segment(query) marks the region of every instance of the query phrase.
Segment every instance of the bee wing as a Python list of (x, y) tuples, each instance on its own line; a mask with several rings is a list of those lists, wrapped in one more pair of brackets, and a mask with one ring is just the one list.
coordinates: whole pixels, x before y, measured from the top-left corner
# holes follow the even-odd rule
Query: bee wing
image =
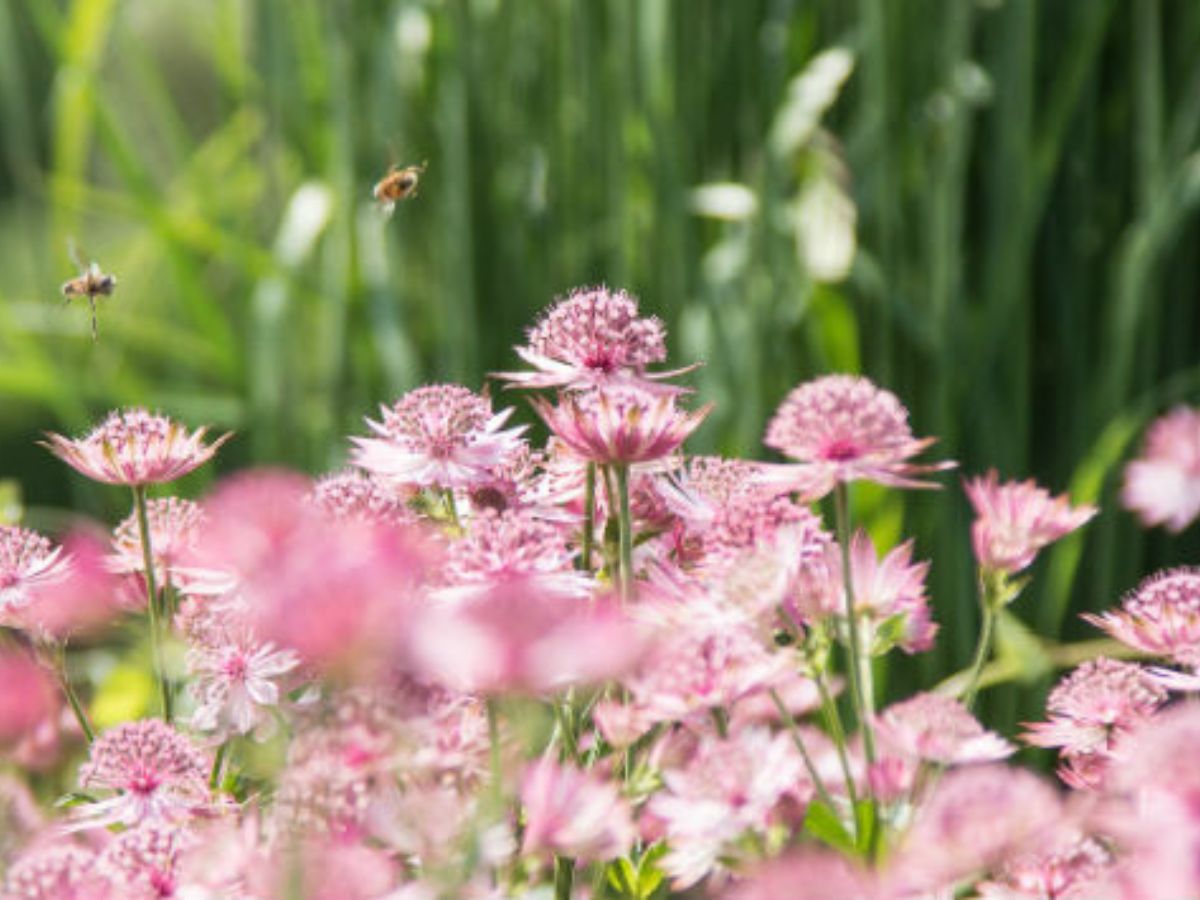
[(86, 268), (81, 261), (81, 257), (77, 243), (73, 237), (68, 237), (68, 253), (71, 260), (81, 274), (85, 272)]

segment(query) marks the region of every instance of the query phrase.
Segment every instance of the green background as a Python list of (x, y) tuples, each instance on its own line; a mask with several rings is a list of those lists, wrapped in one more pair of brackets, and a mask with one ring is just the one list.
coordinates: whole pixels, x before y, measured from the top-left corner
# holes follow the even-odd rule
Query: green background
[[(1100, 502), (1105, 515), (1051, 556), (1015, 612), (1047, 636), (1092, 637), (1074, 613), (1106, 606), (1153, 566), (1196, 558), (1196, 537), (1145, 536), (1116, 504), (1113, 489), (1149, 415), (1200, 394), (1196, 211), (1200, 201), (1200, 5), (1188, 0), (468, 0), (369, 2), (301, 0), (0, 0), (0, 476), (20, 481), (30, 524), (57, 529), (67, 508), (112, 520), (126, 511), (126, 496), (79, 480), (32, 442), (42, 429), (81, 431), (112, 406), (138, 403), (237, 433), (217, 469), (272, 462), (318, 472), (339, 464), (364, 415), (424, 380), (458, 380), (477, 389), (487, 372), (516, 365), (511, 349), (541, 307), (573, 286), (603, 281), (633, 291), (670, 326), (672, 363), (706, 362), (692, 382), (717, 407), (692, 449), (761, 457), (764, 423), (791, 385), (826, 370), (865, 371), (911, 407), (916, 433), (940, 436), (936, 452), (975, 474), (989, 466)], [(944, 635), (936, 651), (892, 670), (894, 689), (927, 683), (967, 662), (977, 626), (965, 506), (955, 475), (939, 495), (858, 490), (856, 511), (883, 543), (911, 533), (933, 565), (931, 585)], [(57, 289), (71, 275), (70, 238), (121, 280), (92, 344), (85, 307), (62, 308)], [(393, 163), (429, 162), (419, 195), (385, 221), (370, 202), (370, 185)], [(818, 53), (837, 47), (854, 69), (826, 110), (794, 82)], [(1047, 681), (1035, 677), (1026, 690), (1000, 689), (984, 697), (999, 721), (1015, 722)], [(858, 246), (844, 274), (814, 263), (814, 240)], [(742, 209), (714, 209), (697, 186), (736, 182)]]

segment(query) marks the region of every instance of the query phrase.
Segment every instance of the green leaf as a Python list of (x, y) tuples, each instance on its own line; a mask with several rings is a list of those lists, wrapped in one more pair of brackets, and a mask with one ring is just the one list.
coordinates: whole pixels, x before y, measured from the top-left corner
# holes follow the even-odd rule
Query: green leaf
[(873, 833), (876, 827), (876, 813), (874, 805), (869, 800), (860, 800), (855, 807), (855, 814), (857, 829), (857, 852), (864, 857), (870, 853)]
[(57, 799), (53, 805), (55, 809), (60, 809), (71, 808), (86, 804), (92, 804), (98, 802), (96, 798), (89, 794), (82, 792), (68, 792)]
[(833, 848), (852, 855), (857, 855), (857, 850), (854, 839), (847, 831), (840, 818), (830, 807), (819, 801), (812, 801), (805, 812), (804, 830), (817, 839)]
[(622, 897), (637, 898), (638, 874), (632, 863), (627, 858), (622, 858), (609, 864), (606, 871), (608, 882)]

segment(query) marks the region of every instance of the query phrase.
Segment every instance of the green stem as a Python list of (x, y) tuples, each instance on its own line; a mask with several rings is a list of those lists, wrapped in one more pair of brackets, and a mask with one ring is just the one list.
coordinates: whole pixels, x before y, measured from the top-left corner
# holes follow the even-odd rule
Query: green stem
[(852, 578), (850, 524), (848, 489), (844, 483), (839, 482), (835, 488), (835, 510), (838, 540), (841, 552), (842, 569), (847, 627), (847, 643), (850, 660), (848, 671), (852, 697), (863, 738), (864, 752), (868, 766), (873, 765), (876, 757), (872, 719), (873, 711), (868, 704), (867, 693), (863, 681), (870, 678), (869, 660), (864, 666)]
[(634, 582), (632, 566), (632, 521), (630, 509), (628, 466), (624, 464), (613, 465), (616, 480), (619, 505), (618, 529), (619, 535), (619, 562), (618, 581), (620, 598), (624, 605), (634, 600)]
[(582, 545), (582, 564), (584, 571), (590, 572), (592, 568), (592, 554), (593, 550), (596, 486), (596, 466), (595, 462), (589, 462), (586, 467)]
[(57, 648), (55, 655), (56, 669), (60, 685), (88, 743), (91, 744), (95, 738), (95, 732), (83, 706), (71, 684), (66, 665), (65, 647), (61, 645)]
[(223, 765), (227, 752), (228, 746), (228, 742), (224, 742), (219, 747), (216, 753), (210, 776), (209, 783), (210, 789), (215, 790), (220, 786)]
[(981, 576), (980, 585), (981, 628), (972, 665), (969, 671), (967, 685), (962, 694), (962, 702), (969, 712), (973, 707), (979, 687), (979, 680), (991, 652), (994, 628), (997, 615), (990, 594), (986, 587), (987, 579)]
[(489, 741), (489, 754), (491, 777), (491, 795), (497, 813), (503, 806), (502, 765), (497, 703), (494, 698), (489, 697), (486, 701), (486, 707)]
[(771, 688), (769, 692), (774, 703), (792, 738), (794, 744), (800, 754), (816, 790), (824, 804), (832, 811), (836, 811), (832, 798), (822, 780), (804, 742), (796, 722), (790, 710), (789, 711), (775, 688)]
[(857, 805), (857, 789), (847, 753), (846, 734), (837, 705), (825, 682), (823, 674), (818, 672), (813, 676), (821, 699), (823, 713), (827, 727), (830, 731), (844, 776), (847, 794), (853, 807)]
[(556, 855), (554, 863), (555, 900), (570, 900), (573, 888), (575, 861), (571, 858)]
[(142, 550), (147, 596), (147, 604), (153, 662), (160, 691), (161, 709), (164, 720), (169, 724), (172, 720), (171, 697), (170, 688), (165, 667), (162, 643), (162, 629), (158, 593), (147, 512), (146, 491), (144, 485), (133, 485), (132, 489), (139, 528), (139, 533)]

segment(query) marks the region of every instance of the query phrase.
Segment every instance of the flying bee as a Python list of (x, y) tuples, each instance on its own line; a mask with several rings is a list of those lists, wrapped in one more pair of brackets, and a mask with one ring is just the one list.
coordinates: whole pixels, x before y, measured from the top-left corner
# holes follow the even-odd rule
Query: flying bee
[(380, 204), (385, 214), (391, 214), (397, 202), (417, 196), (420, 177), (426, 169), (426, 162), (419, 165), (393, 166), (384, 177), (374, 185), (373, 196)]
[(86, 297), (90, 306), (93, 342), (98, 338), (96, 303), (97, 297), (106, 297), (112, 295), (118, 281), (113, 275), (105, 274), (94, 260), (86, 268), (81, 261), (73, 243), (70, 248), (70, 255), (80, 274), (63, 284), (61, 289), (65, 302), (70, 302), (73, 298)]

